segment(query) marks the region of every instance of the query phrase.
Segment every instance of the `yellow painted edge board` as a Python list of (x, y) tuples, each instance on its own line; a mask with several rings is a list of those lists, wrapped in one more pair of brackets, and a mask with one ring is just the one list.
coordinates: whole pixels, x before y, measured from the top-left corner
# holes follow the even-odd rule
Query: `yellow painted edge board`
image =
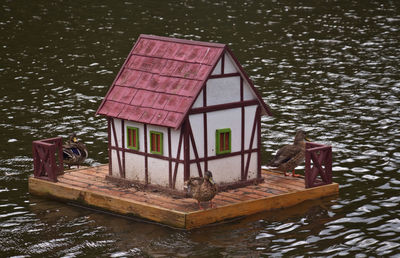
[(145, 204), (126, 198), (104, 194), (86, 189), (75, 187), (58, 182), (56, 183), (31, 177), (29, 179), (29, 191), (31, 194), (78, 202), (126, 215), (131, 215), (147, 219), (172, 226), (182, 228), (184, 228), (186, 213), (171, 210), (161, 207), (149, 204)]
[(254, 200), (250, 200), (230, 205), (223, 206), (212, 209), (190, 212), (186, 214), (186, 221), (185, 228), (188, 229), (200, 227), (209, 224), (237, 217), (254, 214), (259, 212), (281, 208), (292, 206), (307, 200), (317, 199), (326, 196), (337, 194), (339, 190), (339, 186), (336, 182), (331, 184), (312, 188), (310, 188), (300, 191), (292, 192), (285, 194), (267, 197)]
[(81, 188), (43, 180), (29, 177), (29, 190), (32, 194), (79, 202), (122, 214), (137, 216), (175, 227), (190, 229), (225, 220), (269, 210), (292, 206), (307, 200), (315, 199), (335, 194), (339, 192), (339, 185), (335, 183), (280, 195), (251, 200), (246, 201), (230, 205), (222, 206), (212, 209), (195, 211), (186, 213), (167, 209), (162, 207), (149, 204), (144, 204), (131, 199), (105, 194)]

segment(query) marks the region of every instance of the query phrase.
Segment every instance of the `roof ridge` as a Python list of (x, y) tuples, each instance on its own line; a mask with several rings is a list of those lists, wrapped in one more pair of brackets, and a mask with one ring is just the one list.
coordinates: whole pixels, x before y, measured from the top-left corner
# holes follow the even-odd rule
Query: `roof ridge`
[[(192, 107), (221, 59), (225, 55), (230, 56), (237, 71), (252, 89), (266, 113), (270, 113), (268, 108), (257, 91), (252, 82), (232, 52), (226, 44), (214, 43), (141, 34), (137, 40), (117, 75), (96, 113), (111, 117), (152, 124), (178, 129), (189, 115), (189, 111)], [(135, 108), (145, 109), (148, 114), (141, 114)], [(155, 113), (160, 113), (162, 117), (154, 118)], [(224, 65), (221, 60), (221, 68)]]
[(184, 39), (169, 37), (153, 35), (145, 34), (140, 34), (139, 38), (137, 40), (138, 42), (140, 38), (151, 39), (163, 41), (178, 43), (193, 45), (204, 46), (215, 47), (219, 48), (223, 48), (227, 45), (226, 44), (211, 42), (200, 41), (188, 39)]

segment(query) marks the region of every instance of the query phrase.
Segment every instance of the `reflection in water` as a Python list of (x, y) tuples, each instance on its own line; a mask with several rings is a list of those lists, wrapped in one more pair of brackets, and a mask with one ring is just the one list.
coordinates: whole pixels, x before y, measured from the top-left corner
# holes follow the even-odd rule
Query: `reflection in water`
[[(322, 256), (347, 255), (395, 255), (400, 245), (400, 199), (396, 194), (400, 189), (400, 154), (399, 147), (400, 79), (397, 73), (400, 58), (399, 35), (400, 16), (398, 2), (376, 1), (329, 1), (323, 4), (293, 1), (249, 2), (229, 1), (217, 3), (213, 1), (186, 1), (169, 3), (165, 1), (88, 2), (66, 3), (62, 1), (6, 1), (1, 4), (1, 12), (0, 98), (2, 147), (0, 153), (0, 256), (24, 255), (61, 256), (103, 255), (112, 256), (247, 256), (293, 255)], [(269, 160), (277, 148), (290, 142), (296, 128), (303, 127), (314, 141), (332, 145), (334, 153), (334, 180), (340, 184), (340, 196), (304, 203), (292, 208), (263, 213), (227, 223), (189, 231), (182, 231), (162, 226), (114, 216), (29, 196), (27, 192), (27, 178), (32, 172), (31, 144), (33, 140), (57, 136), (67, 137), (74, 130), (90, 149), (89, 166), (107, 162), (107, 138), (105, 118), (93, 115), (136, 39), (140, 33), (225, 43), (232, 49), (274, 112), (274, 118), (263, 117), (263, 164)]]

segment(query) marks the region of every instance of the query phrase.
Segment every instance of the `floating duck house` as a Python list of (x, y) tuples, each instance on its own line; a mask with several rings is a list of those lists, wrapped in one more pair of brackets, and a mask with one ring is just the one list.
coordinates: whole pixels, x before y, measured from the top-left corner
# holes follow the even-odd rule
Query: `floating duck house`
[[(61, 137), (33, 141), (34, 175), (29, 178), (29, 191), (33, 194), (85, 205), (130, 216), (139, 217), (176, 227), (188, 229), (269, 210), (292, 206), (311, 199), (337, 194), (338, 184), (332, 182), (332, 147), (314, 143), (307, 143), (305, 153), (305, 177), (286, 177), (282, 174), (261, 169), (261, 131), (260, 116), (272, 114), (227, 45), (144, 35), (138, 39), (96, 113), (106, 116), (108, 123), (108, 138), (109, 164), (64, 171)], [(206, 170), (212, 171), (214, 180), (219, 184), (219, 191), (213, 201), (217, 207), (199, 211), (196, 201), (178, 194), (184, 193), (184, 182), (191, 177), (203, 176)], [(152, 187), (174, 192), (167, 195), (165, 191), (153, 191)]]
[(148, 185), (154, 185), (183, 191), (184, 181), (191, 177), (202, 176), (206, 170), (212, 171), (214, 179), (218, 184), (229, 187), (233, 187), (261, 181), (261, 167), (260, 158), (261, 138), (260, 119), (262, 115), (271, 115), (270, 109), (261, 98), (257, 90), (230, 49), (224, 44), (210, 43), (147, 35), (141, 35), (138, 39), (97, 111), (97, 114), (106, 116), (108, 120), (108, 133), (110, 178), (125, 179)]

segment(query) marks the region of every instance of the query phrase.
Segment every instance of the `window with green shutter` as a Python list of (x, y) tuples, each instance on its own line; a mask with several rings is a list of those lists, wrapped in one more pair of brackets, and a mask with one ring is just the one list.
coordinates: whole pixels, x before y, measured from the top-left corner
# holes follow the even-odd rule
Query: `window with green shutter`
[(158, 154), (162, 155), (163, 153), (163, 133), (154, 131), (150, 131), (150, 152), (154, 154)]
[(223, 129), (217, 129), (216, 132), (216, 155), (229, 153), (231, 152), (231, 129), (227, 128)]
[(127, 130), (127, 137), (126, 135), (127, 143), (127, 148), (135, 150), (138, 150), (139, 148), (139, 141), (138, 132), (138, 128), (134, 127), (129, 127), (128, 125)]

